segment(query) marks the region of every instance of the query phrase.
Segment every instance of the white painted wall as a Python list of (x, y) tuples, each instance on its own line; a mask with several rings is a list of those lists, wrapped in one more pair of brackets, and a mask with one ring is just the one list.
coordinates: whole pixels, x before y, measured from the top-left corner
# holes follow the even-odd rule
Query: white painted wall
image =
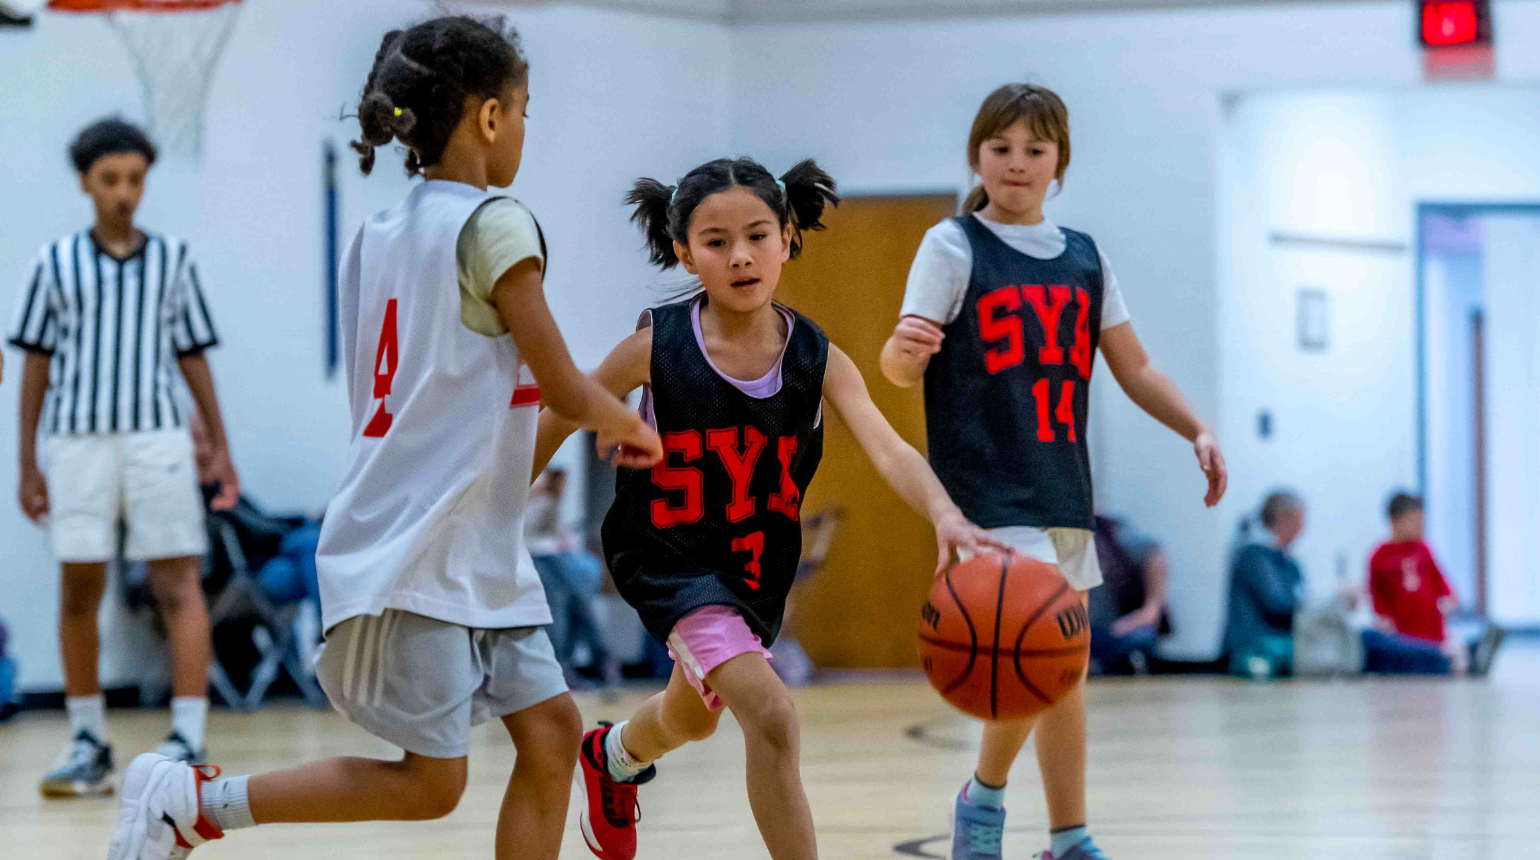
[[(1393, 490), (1417, 487), (1414, 214), (1418, 201), (1540, 201), (1540, 90), (1459, 86), (1418, 90), (1264, 94), (1234, 100), (1224, 130), (1232, 155), (1226, 181), (1236, 214), (1220, 227), (1235, 288), (1220, 290), (1221, 425), (1242, 428), (1265, 408), (1275, 415), (1275, 436), (1268, 441), (1246, 431), (1227, 438), (1239, 501), (1254, 502), (1275, 483), (1298, 488), (1312, 506), (1308, 528), (1295, 549), (1317, 593), (1335, 584), (1339, 572), (1362, 578), (1367, 556), (1386, 533), (1383, 504)], [(1443, 259), (1430, 268), (1427, 312), (1450, 325), (1429, 331), (1429, 541), (1471, 599), (1470, 548), (1457, 530), (1472, 510), (1459, 496), (1470, 484), (1456, 475), (1469, 446), (1468, 405), (1457, 395), (1470, 378), (1465, 319), (1478, 272)], [(1295, 292), (1306, 286), (1326, 289), (1331, 301), (1331, 344), (1325, 353), (1302, 352), (1295, 343)], [(1400, 251), (1334, 249), (1268, 241), (1277, 232), (1402, 243)], [(1540, 388), (1503, 387), (1536, 400)], [(1512, 473), (1494, 459), (1493, 471)]]
[[(1272, 242), (1274, 232), (1344, 239), (1407, 241), (1398, 176), (1398, 128), (1392, 99), (1375, 93), (1329, 93), (1242, 98), (1233, 105), (1226, 127), (1227, 144), (1236, 147), (1238, 170), (1230, 177), (1231, 193), (1252, 200), (1244, 216), (1220, 227), (1221, 241), (1233, 249), (1231, 274), (1220, 294), (1221, 423), (1237, 429), (1226, 437), (1237, 505), (1255, 506), (1274, 485), (1298, 490), (1310, 505), (1307, 529), (1295, 548), (1315, 592), (1322, 593), (1343, 573), (1354, 577), (1384, 528), (1380, 512), (1391, 489), (1415, 484), (1415, 375), (1411, 253)], [(1297, 291), (1307, 287), (1326, 291), (1329, 304), (1329, 347), (1323, 352), (1300, 351), (1296, 334)], [(1273, 417), (1273, 437), (1264, 440), (1255, 430), (1258, 414), (1265, 410)]]
[[(1048, 208), (1051, 218), (1096, 235), (1118, 270), (1140, 337), (1205, 418), (1215, 420), (1232, 459), (1232, 494), (1217, 512), (1201, 508), (1201, 483), (1186, 445), (1138, 411), (1104, 379), (1098, 390), (1093, 446), (1100, 501), (1170, 542), (1177, 632), (1168, 649), (1173, 656), (1210, 656), (1216, 649), (1224, 597), (1223, 552), (1238, 515), (1256, 504), (1263, 486), (1322, 472), (1341, 443), (1311, 429), (1268, 452), (1250, 450), (1262, 385), (1278, 384), (1289, 399), (1304, 396), (1329, 380), (1341, 386), (1319, 403), (1344, 409), (1342, 421), (1392, 427), (1369, 454), (1375, 483), (1414, 477), (1410, 395), (1382, 408), (1366, 402), (1383, 385), (1406, 393), (1411, 383), (1411, 305), (1380, 302), (1393, 280), (1410, 290), (1405, 258), (1340, 260), (1314, 252), (1280, 252), (1277, 260), (1257, 261), (1272, 209), (1249, 211), (1220, 177), (1240, 167), (1221, 141), (1229, 93), (1345, 87), (1414, 89), (1422, 76), (1409, 4), (1302, 3), (1295, 6), (874, 23), (745, 26), (733, 30), (733, 147), (777, 165), (816, 155), (849, 190), (877, 192), (958, 187), (964, 180), (966, 133), (980, 99), (999, 83), (1026, 78), (1056, 88), (1070, 105), (1075, 149), (1066, 189)], [(1387, 346), (1374, 356), (1379, 379), (1327, 357), (1277, 368), (1260, 367), (1268, 352), (1293, 343), (1293, 306), (1277, 288), (1260, 293), (1250, 270), (1287, 268), (1289, 284), (1333, 274), (1371, 286), (1343, 292), (1333, 306), (1337, 326), (1364, 327)], [(1391, 187), (1390, 177), (1357, 177), (1352, 184), (1367, 197), (1344, 201), (1332, 182), (1316, 176), (1288, 193), (1296, 201), (1310, 190), (1348, 207), (1324, 206), (1300, 222), (1320, 228), (1358, 227), (1405, 239), (1409, 231), (1408, 190)], [(1496, 4), (1499, 80), (1540, 79), (1540, 27), (1540, 3), (1512, 0)], [(1330, 575), (1340, 551), (1356, 572), (1361, 552), (1326, 525), (1361, 508), (1356, 498), (1333, 504), (1323, 492), (1316, 510), (1316, 542), (1305, 547), (1310, 567)], [(1521, 185), (1462, 184), (1442, 170), (1420, 178), (1419, 194), (1523, 194)], [(1353, 132), (1365, 158), (1398, 156), (1375, 122), (1392, 122), (1401, 108), (1387, 108)], [(1471, 104), (1472, 133), (1424, 133), (1445, 144), (1477, 140), (1509, 118)], [(1270, 322), (1282, 329), (1266, 334), (1264, 352), (1237, 353), (1249, 328)], [(1360, 543), (1379, 533), (1380, 485), (1357, 528)], [(1254, 226), (1248, 245), (1230, 247), (1222, 227), (1241, 217)], [(1297, 428), (1307, 410), (1275, 399), (1281, 428)], [(1343, 173), (1325, 152), (1301, 159)], [(1528, 135), (1516, 125), (1508, 137)]]
[[(245, 488), (261, 504), (318, 511), (340, 474), (348, 430), (342, 383), (324, 381), (321, 143), (328, 137), (345, 149), (357, 126), (337, 118), (355, 103), (385, 28), (428, 17), (434, 6), (421, 0), (326, 0), (269, 0), (247, 4), (212, 86), (205, 161), (200, 168), (167, 158), (152, 172), (141, 221), (152, 228), (186, 236), (199, 256), (213, 313), (225, 343), (210, 355)], [(629, 330), (658, 279), (647, 270), (620, 200), (630, 180), (647, 172), (671, 176), (722, 151), (727, 143), (727, 35), (723, 27), (602, 11), (549, 8), (515, 12), (532, 65), (532, 97), (524, 169), (512, 190), (539, 215), (551, 247), (549, 299), (581, 365), (593, 366)], [(123, 48), (101, 18), (43, 14), (32, 31), (0, 32), (0, 79), (6, 82), (0, 120), (0, 309), (8, 323), (30, 261), (41, 243), (89, 224), (90, 210), (63, 155), (68, 140), (85, 123), (112, 112), (141, 117), (137, 87)], [(0, 577), (0, 614), (9, 622), (24, 689), (57, 689), (61, 677), (53, 633), (58, 577), (45, 535), (24, 520), (12, 498), (16, 484), (15, 400), (22, 356), (11, 351), (0, 401)], [(397, 155), (389, 155), (366, 180), (345, 159), (342, 186), (344, 240), (369, 212), (391, 205), (409, 186)], [(104, 682), (124, 683), (141, 657), (105, 649)]]

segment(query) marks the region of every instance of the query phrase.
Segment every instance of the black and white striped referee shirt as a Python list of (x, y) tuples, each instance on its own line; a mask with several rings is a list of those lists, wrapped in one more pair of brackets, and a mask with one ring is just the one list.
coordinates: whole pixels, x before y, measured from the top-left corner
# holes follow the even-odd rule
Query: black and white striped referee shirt
[(47, 435), (138, 432), (183, 427), (186, 420), (173, 392), (175, 358), (201, 353), (218, 342), (187, 244), (173, 237), (148, 233), (140, 248), (124, 260), (113, 257), (85, 230), (44, 246), (23, 291), (8, 343), (30, 352), (50, 356), (49, 386), (39, 424)]

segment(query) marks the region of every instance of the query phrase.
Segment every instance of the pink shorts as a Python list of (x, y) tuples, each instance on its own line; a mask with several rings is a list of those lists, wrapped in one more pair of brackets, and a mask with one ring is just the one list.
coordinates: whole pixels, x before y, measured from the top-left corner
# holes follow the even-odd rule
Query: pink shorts
[(708, 709), (715, 711), (723, 708), (723, 702), (705, 681), (706, 676), (717, 667), (737, 656), (747, 653), (758, 653), (771, 660), (771, 654), (735, 609), (718, 605), (696, 610), (679, 621), (667, 640), (670, 656), (681, 668), (687, 681), (698, 692)]

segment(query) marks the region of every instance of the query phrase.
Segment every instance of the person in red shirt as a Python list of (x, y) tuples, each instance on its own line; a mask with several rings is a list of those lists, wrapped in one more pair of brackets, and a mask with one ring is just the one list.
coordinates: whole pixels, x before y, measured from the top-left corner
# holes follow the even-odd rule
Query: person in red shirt
[(1378, 547), (1371, 557), (1369, 568), (1369, 587), (1374, 612), (1390, 628), (1403, 635), (1443, 645), (1446, 638), (1444, 615), (1459, 605), (1424, 539), (1423, 503), (1419, 497), (1398, 492), (1389, 502), (1388, 511), (1392, 534), (1389, 540)]
[(1448, 647), (1444, 617), (1458, 608), (1458, 601), (1424, 539), (1424, 517), (1422, 497), (1399, 491), (1389, 502), (1387, 512), (1391, 527), (1391, 538), (1373, 552), (1369, 567), (1369, 588), (1373, 609), (1383, 633), (1435, 645), (1451, 657), (1455, 674), (1486, 675), (1506, 634), (1502, 627), (1488, 623), (1481, 636), (1462, 647)]

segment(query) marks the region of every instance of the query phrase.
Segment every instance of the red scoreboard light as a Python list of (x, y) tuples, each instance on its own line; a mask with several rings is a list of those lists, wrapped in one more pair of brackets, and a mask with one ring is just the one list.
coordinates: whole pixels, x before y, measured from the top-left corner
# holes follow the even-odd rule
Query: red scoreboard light
[(1421, 44), (1430, 48), (1440, 48), (1492, 44), (1490, 0), (1419, 0), (1419, 35)]
[(1424, 76), (1425, 80), (1465, 80), (1492, 79), (1495, 74), (1493, 34), (1489, 0), (1419, 0), (1417, 6), (1418, 36), (1422, 47)]

